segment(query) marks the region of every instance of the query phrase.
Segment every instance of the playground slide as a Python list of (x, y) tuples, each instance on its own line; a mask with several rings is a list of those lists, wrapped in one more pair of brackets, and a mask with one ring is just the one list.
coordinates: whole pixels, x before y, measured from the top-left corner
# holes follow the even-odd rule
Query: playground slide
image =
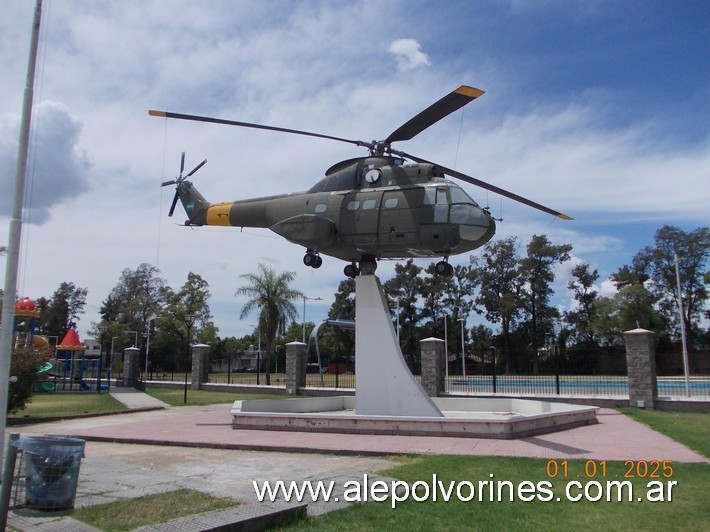
[(34, 335), (32, 338), (32, 342), (34, 347), (49, 347), (49, 342), (47, 338), (43, 336), (38, 335)]
[[(43, 380), (39, 383), (38, 387), (40, 391), (47, 392), (55, 392), (55, 383), (50, 381)], [(53, 363), (50, 361), (41, 366), (37, 373), (39, 375), (43, 377), (47, 375), (52, 371), (53, 367)]]

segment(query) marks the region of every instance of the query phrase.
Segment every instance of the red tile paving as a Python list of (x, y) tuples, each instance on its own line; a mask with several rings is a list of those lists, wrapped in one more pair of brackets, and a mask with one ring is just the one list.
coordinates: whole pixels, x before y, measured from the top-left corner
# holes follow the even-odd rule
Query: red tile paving
[(233, 430), (231, 424), (230, 404), (201, 407), (186, 407), (70, 421), (20, 428), (21, 433), (42, 433), (69, 435), (92, 441), (99, 441), (274, 451), (341, 454), (373, 454), (382, 455), (398, 453), (534, 457), (547, 459), (646, 460), (670, 460), (678, 462), (699, 462), (710, 463), (707, 459), (669, 438), (611, 409), (599, 409), (597, 424), (549, 434), (513, 440), (499, 440), (468, 438), (365, 435), (246, 430)]

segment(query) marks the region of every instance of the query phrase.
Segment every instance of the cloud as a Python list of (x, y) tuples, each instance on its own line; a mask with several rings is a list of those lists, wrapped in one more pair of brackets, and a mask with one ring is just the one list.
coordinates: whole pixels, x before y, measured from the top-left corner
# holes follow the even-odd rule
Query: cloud
[(431, 64), (427, 55), (421, 51), (421, 45), (414, 39), (399, 39), (392, 42), (389, 47), (389, 52), (394, 55), (400, 71), (404, 71), (413, 70), (424, 66), (428, 66)]
[[(25, 217), (31, 223), (42, 225), (50, 219), (50, 210), (57, 205), (75, 198), (89, 188), (88, 171), (91, 165), (86, 154), (79, 145), (81, 123), (70, 114), (66, 106), (58, 102), (46, 101), (38, 105), (35, 110), (34, 130), (31, 134), (31, 142), (25, 191)], [(14, 178), (16, 171), (19, 130), (19, 117), (12, 115), (5, 115), (0, 120), (0, 189), (8, 191), (14, 190)], [(8, 193), (0, 195), (0, 217), (7, 217), (11, 215), (13, 194)]]

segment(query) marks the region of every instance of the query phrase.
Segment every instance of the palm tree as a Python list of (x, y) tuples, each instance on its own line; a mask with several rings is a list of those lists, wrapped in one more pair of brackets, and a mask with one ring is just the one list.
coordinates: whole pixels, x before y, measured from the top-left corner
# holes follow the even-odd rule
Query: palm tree
[(286, 272), (279, 274), (269, 267), (259, 264), (258, 266), (259, 272), (241, 275), (240, 277), (247, 280), (248, 284), (239, 288), (234, 295), (244, 295), (251, 298), (243, 307), (239, 319), (243, 319), (255, 309), (259, 309), (258, 322), (259, 333), (265, 345), (266, 384), (270, 386), (270, 358), (273, 351), (273, 346), (277, 333), (285, 330), (288, 319), (295, 321), (298, 317), (298, 312), (292, 301), (304, 297), (301, 292), (290, 288), (289, 284), (295, 279), (295, 272)]

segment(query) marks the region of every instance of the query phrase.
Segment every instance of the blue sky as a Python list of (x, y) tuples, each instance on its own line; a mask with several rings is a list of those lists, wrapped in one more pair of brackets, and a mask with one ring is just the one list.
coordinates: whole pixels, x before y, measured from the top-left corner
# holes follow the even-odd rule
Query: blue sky
[[(209, 159), (194, 181), (207, 199), (222, 201), (308, 189), (336, 161), (365, 154), (349, 145), (272, 133), (148, 118), (148, 108), (224, 117), (365, 140), (381, 138), (461, 83), (485, 89), (485, 95), (398, 148), (500, 186), (575, 217), (567, 223), (466, 185), (468, 193), (503, 217), (496, 239), (516, 234), (524, 246), (534, 234), (545, 234), (555, 243), (572, 243), (574, 259), (558, 272), (557, 304), (565, 308), (571, 301), (564, 288), (571, 266), (585, 260), (601, 271), (600, 290), (608, 294), (607, 277), (653, 241), (654, 232), (667, 222), (689, 230), (708, 225), (710, 146), (708, 135), (710, 84), (707, 50), (710, 39), (710, 3), (702, 1), (368, 1), (339, 2), (126, 0), (114, 1), (45, 0), (31, 163), (29, 218), (25, 224), (19, 292), (30, 297), (49, 296), (64, 280), (89, 289), (88, 305), (79, 327), (83, 335), (124, 268), (134, 269), (144, 261), (157, 266), (170, 286), (180, 287), (191, 270), (205, 277), (212, 289), (211, 307), (222, 336), (250, 333), (252, 320), (237, 320), (243, 302), (233, 294), (259, 261), (297, 273), (295, 287), (322, 302), (308, 302), (307, 319), (324, 319), (345, 265), (329, 257), (317, 272), (301, 265), (303, 250), (264, 230), (185, 229), (166, 216), (173, 192), (158, 186), (177, 172), (181, 150), (187, 151), (187, 165)], [(5, 245), (33, 5), (26, 0), (5, 0), (0, 29), (0, 245)], [(395, 264), (382, 262), (377, 273), (386, 281)], [(452, 260), (467, 263), (468, 255)]]

